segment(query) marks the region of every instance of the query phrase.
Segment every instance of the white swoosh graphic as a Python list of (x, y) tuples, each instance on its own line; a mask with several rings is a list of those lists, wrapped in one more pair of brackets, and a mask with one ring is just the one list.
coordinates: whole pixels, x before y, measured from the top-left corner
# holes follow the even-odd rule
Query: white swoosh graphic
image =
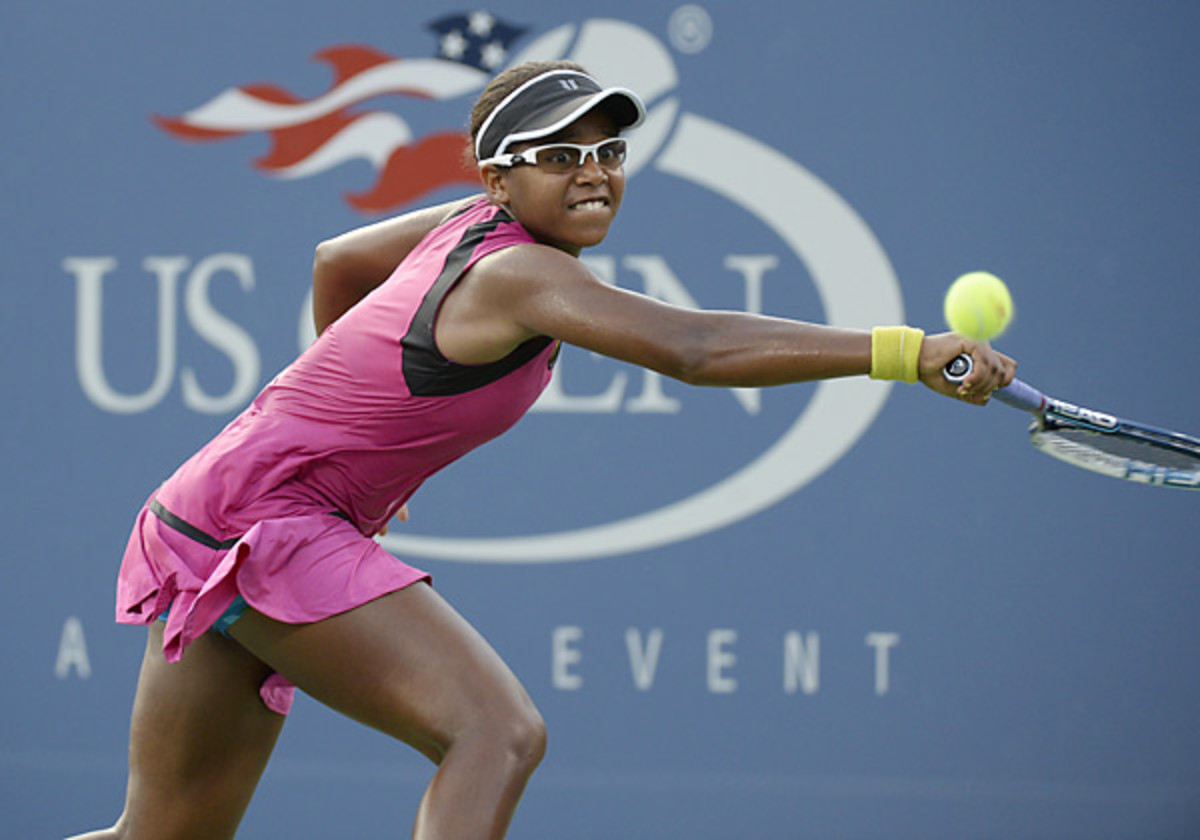
[(227, 89), (208, 102), (184, 114), (181, 119), (190, 125), (205, 129), (229, 131), (264, 131), (291, 126), (311, 121), (363, 100), (380, 95), (399, 92), (415, 93), (437, 99), (463, 96), (483, 87), (489, 77), (485, 72), (468, 66), (440, 59), (394, 60), (369, 68), (315, 99), (293, 104), (272, 103), (247, 94), (238, 88)]

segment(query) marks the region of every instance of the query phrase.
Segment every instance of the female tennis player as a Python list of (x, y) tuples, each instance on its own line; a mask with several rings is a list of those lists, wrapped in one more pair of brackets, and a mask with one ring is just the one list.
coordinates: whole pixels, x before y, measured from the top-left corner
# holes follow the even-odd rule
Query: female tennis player
[[(314, 271), (317, 341), (263, 390), (249, 407), (154, 491), (136, 522), (120, 569), (117, 621), (150, 627), (133, 713), (125, 809), (114, 826), (83, 838), (232, 838), (284, 722), (296, 686), (336, 710), (419, 749), (438, 766), (415, 815), (414, 838), (501, 838), (545, 747), (544, 723), (521, 685), (484, 639), (431, 588), (426, 574), (391, 556), (373, 541), (428, 476), (516, 423), (547, 384), (562, 341), (700, 386), (765, 386), (854, 375), (921, 382), (946, 395), (978, 403), (1013, 377), (1014, 362), (983, 345), (900, 326), (858, 331), (760, 316), (679, 309), (599, 282), (576, 257), (604, 239), (623, 200), (625, 147), (621, 132), (643, 121), (643, 105), (630, 90), (602, 87), (577, 64), (556, 62), (521, 65), (493, 79), (471, 112), (473, 150), (485, 192), (478, 197), (413, 212), (345, 234), (318, 246)], [(963, 352), (973, 355), (974, 371), (960, 387), (945, 382), (941, 367)]]

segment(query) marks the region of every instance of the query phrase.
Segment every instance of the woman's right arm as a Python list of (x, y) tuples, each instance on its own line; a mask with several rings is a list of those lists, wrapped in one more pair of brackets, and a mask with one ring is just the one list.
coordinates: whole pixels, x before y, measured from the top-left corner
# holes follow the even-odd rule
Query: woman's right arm
[(316, 331), (320, 333), (389, 277), (396, 267), (428, 233), (473, 197), (418, 210), (355, 229), (320, 243), (315, 252), (313, 274), (313, 314)]
[[(438, 345), (450, 358), (469, 363), (495, 360), (532, 336), (544, 335), (696, 385), (731, 387), (759, 387), (866, 374), (872, 370), (873, 332), (732, 311), (705, 311), (675, 306), (601, 282), (578, 259), (543, 245), (520, 245), (488, 256), (475, 265), (445, 302), (438, 320)], [(977, 403), (985, 402), (991, 391), (1010, 382), (1016, 363), (984, 344), (969, 342), (953, 334), (930, 335), (921, 342), (916, 372), (924, 384), (945, 395)], [(962, 387), (946, 381), (941, 368), (961, 353), (970, 353), (977, 365)]]

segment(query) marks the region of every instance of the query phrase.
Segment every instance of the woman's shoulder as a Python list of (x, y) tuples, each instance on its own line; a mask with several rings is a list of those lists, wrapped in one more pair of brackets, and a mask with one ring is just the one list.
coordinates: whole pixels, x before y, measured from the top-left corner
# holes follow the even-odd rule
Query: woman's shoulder
[(494, 251), (479, 259), (473, 270), (495, 276), (529, 277), (580, 272), (590, 274), (584, 265), (575, 257), (561, 250), (529, 238), (511, 242), (507, 247)]

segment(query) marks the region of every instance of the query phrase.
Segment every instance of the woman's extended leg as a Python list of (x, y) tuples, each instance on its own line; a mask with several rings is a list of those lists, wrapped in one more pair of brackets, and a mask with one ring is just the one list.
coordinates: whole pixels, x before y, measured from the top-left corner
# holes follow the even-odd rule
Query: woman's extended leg
[(277, 740), (285, 718), (265, 709), (257, 690), (271, 670), (234, 642), (208, 632), (188, 647), (179, 663), (166, 663), (162, 653), (162, 624), (156, 621), (150, 628), (131, 720), (129, 777), (124, 811), (114, 828), (87, 834), (74, 840), (168, 840), (232, 838)]
[(313, 697), (348, 716), (391, 735), (416, 748), (440, 765), (418, 809), (413, 836), (420, 839), (443, 838), (503, 838), (527, 780), (545, 753), (545, 729), (541, 718), (518, 680), (483, 638), (428, 585), (416, 584), (342, 614), (311, 624), (289, 626), (250, 610), (230, 628), (231, 635), (255, 655)]

